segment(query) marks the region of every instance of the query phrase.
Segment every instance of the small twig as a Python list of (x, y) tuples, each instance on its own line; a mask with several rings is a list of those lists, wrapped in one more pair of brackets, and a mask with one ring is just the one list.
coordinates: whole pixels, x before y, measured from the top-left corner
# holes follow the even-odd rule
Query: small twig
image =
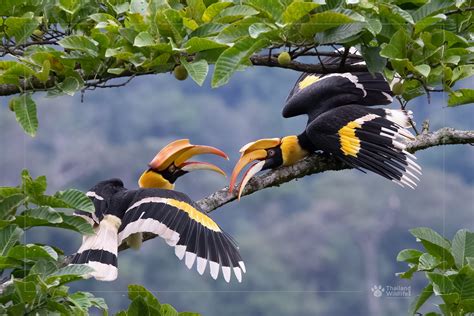
[(345, 47), (344, 52), (341, 58), (340, 64), (340, 68), (343, 68), (345, 64), (347, 57), (349, 53), (350, 48), (349, 47)]

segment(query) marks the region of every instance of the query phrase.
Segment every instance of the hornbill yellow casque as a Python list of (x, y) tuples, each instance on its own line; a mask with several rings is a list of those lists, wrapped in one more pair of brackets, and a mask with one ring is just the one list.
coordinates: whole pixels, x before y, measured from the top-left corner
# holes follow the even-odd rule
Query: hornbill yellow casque
[(415, 138), (406, 128), (410, 127), (411, 111), (376, 108), (371, 106), (378, 105), (386, 105), (392, 102), (392, 92), (388, 83), (380, 73), (373, 75), (369, 73), (356, 73), (335, 73), (323, 75), (305, 73), (300, 76), (288, 97), (282, 113), (285, 118), (303, 115), (308, 115), (307, 126), (301, 134), (280, 138), (262, 139), (247, 144), (240, 149), (241, 157), (234, 168), (230, 181), (230, 190), (233, 190), (239, 174), (250, 162), (257, 161), (245, 173), (239, 188), (239, 199), (247, 182), (259, 171), (293, 164), (313, 152), (320, 151), (333, 155), (349, 165), (362, 171), (367, 170), (374, 172), (402, 186), (415, 187), (418, 180), (417, 174), (421, 174), (421, 168), (413, 161), (417, 158), (406, 151), (405, 141)]
[(87, 264), (96, 271), (90, 275), (99, 280), (107, 281), (116, 280), (118, 272), (117, 256), (119, 245), (133, 239), (132, 243), (141, 243), (143, 233), (150, 233), (162, 237), (167, 244), (175, 248), (175, 254), (180, 260), (184, 258), (186, 266), (191, 269), (195, 261), (198, 273), (203, 274), (209, 261), (210, 275), (216, 280), (221, 267), (224, 279), (229, 283), (232, 270), (240, 283), (245, 267), (234, 240), (227, 234), (186, 195), (173, 189), (177, 178), (191, 171), (203, 169), (215, 171), (225, 175), (221, 169), (209, 163), (186, 161), (191, 157), (200, 154), (214, 154), (226, 158), (226, 154), (214, 147), (193, 145), (187, 140), (178, 140), (167, 146), (156, 155), (138, 181), (141, 189), (127, 190), (120, 179), (112, 179), (100, 182), (86, 193), (93, 201), (95, 208), (94, 214), (79, 211), (75, 214), (85, 218), (94, 226), (95, 234), (91, 236), (84, 236), (82, 245), (72, 260), (73, 264)]

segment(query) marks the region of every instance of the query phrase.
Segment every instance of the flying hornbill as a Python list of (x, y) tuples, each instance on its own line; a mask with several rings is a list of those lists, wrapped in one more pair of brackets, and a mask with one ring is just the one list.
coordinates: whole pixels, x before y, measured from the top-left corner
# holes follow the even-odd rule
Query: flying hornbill
[(96, 270), (90, 275), (99, 280), (111, 281), (116, 279), (118, 272), (117, 255), (119, 246), (132, 238), (132, 243), (142, 244), (142, 233), (150, 233), (162, 237), (167, 244), (175, 248), (175, 254), (180, 260), (184, 258), (186, 266), (191, 269), (195, 260), (198, 273), (203, 274), (209, 261), (210, 274), (216, 280), (221, 265), (224, 279), (229, 283), (232, 270), (240, 283), (245, 266), (238, 251), (235, 241), (227, 234), (209, 217), (204, 213), (196, 203), (183, 193), (173, 190), (176, 179), (191, 171), (203, 169), (214, 171), (226, 175), (221, 169), (209, 163), (186, 161), (191, 157), (200, 154), (213, 154), (226, 158), (226, 154), (214, 147), (193, 145), (187, 140), (178, 140), (163, 148), (150, 163), (149, 168), (141, 176), (138, 182), (141, 189), (127, 190), (120, 179), (112, 179), (100, 182), (86, 193), (93, 201), (95, 208), (95, 214), (76, 211), (76, 215), (82, 216), (93, 225), (95, 234), (91, 236), (84, 236), (82, 245), (72, 260), (73, 264), (86, 264)]
[[(415, 187), (418, 179), (417, 174), (421, 174), (421, 168), (413, 161), (417, 158), (406, 151), (405, 141), (414, 139), (413, 135), (406, 129), (410, 127), (411, 111), (374, 108), (373, 105), (386, 105), (391, 103), (393, 94), (388, 83), (381, 73), (372, 74), (364, 72), (334, 73), (322, 75), (303, 73), (299, 78), (287, 98), (282, 114), (286, 118), (302, 115), (308, 115), (307, 128), (300, 134), (280, 138), (262, 139), (247, 144), (240, 149), (241, 156), (232, 173), (229, 190), (233, 189), (239, 174), (246, 165), (257, 160), (245, 173), (239, 188), (239, 198), (249, 180), (259, 171), (293, 164), (313, 152), (320, 151), (333, 155), (349, 165), (362, 171), (366, 170), (374, 172), (402, 186)], [(356, 63), (357, 59), (350, 62)]]

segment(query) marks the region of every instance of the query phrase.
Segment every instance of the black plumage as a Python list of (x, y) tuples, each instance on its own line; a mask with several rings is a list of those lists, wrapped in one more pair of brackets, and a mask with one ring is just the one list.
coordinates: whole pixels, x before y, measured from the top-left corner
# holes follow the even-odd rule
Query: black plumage
[[(393, 94), (388, 83), (381, 73), (372, 74), (368, 73), (347, 73), (320, 75), (306, 73), (302, 74), (289, 94), (283, 110), (283, 117), (291, 117), (301, 115), (308, 115), (308, 122), (305, 130), (298, 138), (300, 145), (307, 151), (321, 150), (334, 155), (353, 167), (374, 172), (403, 186), (415, 187), (418, 180), (417, 174), (421, 174), (421, 168), (414, 162), (416, 158), (406, 151), (405, 141), (415, 138), (406, 128), (410, 127), (411, 111), (376, 108), (372, 106), (391, 104)], [(337, 62), (332, 57), (331, 62)]]
[[(219, 268), (223, 269), (223, 274), (227, 282), (231, 279), (228, 271), (234, 267), (234, 273), (240, 283), (242, 273), (245, 268), (240, 256), (237, 246), (233, 240), (186, 195), (177, 191), (161, 189), (146, 189), (128, 190), (123, 187), (123, 183), (116, 179), (101, 182), (88, 192), (96, 208), (95, 217), (99, 219), (95, 229), (97, 234), (90, 236), (85, 236), (83, 244), (73, 259), (73, 263), (80, 263), (87, 264), (96, 269), (96, 273), (91, 275), (98, 279), (105, 280), (114, 280), (117, 275), (117, 260), (118, 248), (131, 235), (139, 233), (150, 233), (160, 236), (171, 246), (175, 247), (175, 252), (179, 259), (185, 258), (186, 265), (191, 268), (198, 257), (196, 265), (199, 273), (203, 273), (209, 261), (211, 275), (216, 279)], [(78, 211), (77, 215), (90, 217), (91, 220), (94, 215)], [(237, 258), (232, 261), (228, 258)]]

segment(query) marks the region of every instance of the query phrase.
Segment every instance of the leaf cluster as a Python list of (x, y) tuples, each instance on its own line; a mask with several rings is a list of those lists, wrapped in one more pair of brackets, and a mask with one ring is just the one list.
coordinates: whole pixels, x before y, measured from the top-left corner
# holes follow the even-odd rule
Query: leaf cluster
[(442, 304), (437, 304), (442, 314), (431, 312), (425, 315), (465, 315), (474, 312), (474, 233), (464, 229), (459, 230), (455, 235), (452, 242), (445, 238), (432, 229), (423, 227), (410, 230), (411, 234), (421, 243), (424, 249), (421, 251), (414, 249), (404, 249), (397, 255), (397, 260), (408, 263), (409, 267), (407, 271), (397, 274), (402, 278), (411, 279), (415, 273), (423, 273), (428, 281), (428, 284), (410, 306), (410, 314), (413, 315), (434, 295), (442, 300)]
[[(375, 1), (366, 0), (357, 2), (340, 0), (315, 1), (267, 0), (222, 1), (210, 0), (163, 1), (157, 0), (47, 0), (4, 0), (0, 5), (0, 34), (3, 43), (0, 53), (13, 57), (0, 61), (0, 85), (16, 86), (22, 91), (48, 90), (49, 96), (72, 95), (78, 91), (106, 86), (107, 81), (116, 78), (170, 72), (179, 65), (183, 66), (192, 79), (201, 86), (205, 80), (211, 64), (215, 65), (210, 85), (217, 87), (226, 84), (235, 72), (252, 65), (251, 57), (265, 49), (287, 49), (293, 59), (302, 56), (319, 54), (318, 48), (333, 45), (358, 46), (371, 72), (384, 71), (389, 79), (396, 77), (404, 81), (397, 91), (407, 100), (434, 90), (449, 91), (449, 106), (474, 102), (472, 89), (452, 90), (453, 84), (474, 74), (472, 37), (473, 14), (471, 1), (426, 0), (410, 1), (395, 0)], [(17, 114), (17, 119), (29, 134), (33, 135), (37, 128), (34, 102), (28, 95), (11, 101), (11, 107)], [(276, 65), (269, 62), (261, 65)]]

